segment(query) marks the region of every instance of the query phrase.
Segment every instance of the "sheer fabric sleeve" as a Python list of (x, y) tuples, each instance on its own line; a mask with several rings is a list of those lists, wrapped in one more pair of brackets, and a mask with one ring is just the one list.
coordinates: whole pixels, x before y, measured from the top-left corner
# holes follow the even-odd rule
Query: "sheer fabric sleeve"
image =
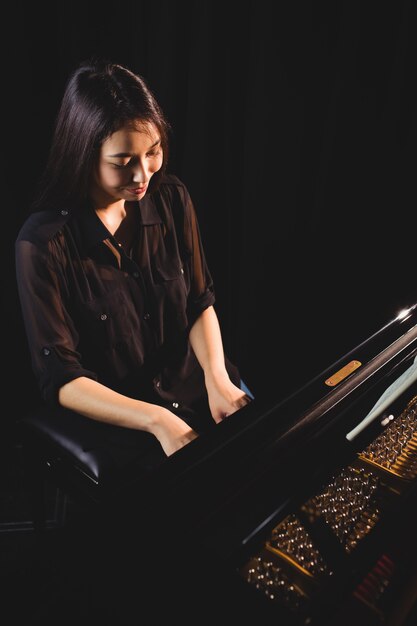
[[(190, 328), (204, 310), (215, 303), (215, 294), (213, 282), (206, 260), (199, 224), (194, 205), (186, 187), (182, 184), (178, 189), (181, 206), (182, 219), (180, 224), (177, 223), (177, 235), (179, 239), (180, 250), (184, 264), (183, 268), (186, 279), (189, 283), (189, 288), (187, 308), (187, 314)], [(178, 206), (176, 210), (178, 216)]]
[(33, 371), (43, 398), (48, 404), (58, 404), (58, 388), (71, 380), (81, 376), (97, 379), (97, 374), (83, 367), (77, 348), (78, 336), (76, 328), (66, 305), (68, 296), (62, 270), (58, 258), (59, 254), (50, 243), (46, 249), (41, 248), (30, 241), (17, 239), (15, 246), (15, 254), (17, 286)]

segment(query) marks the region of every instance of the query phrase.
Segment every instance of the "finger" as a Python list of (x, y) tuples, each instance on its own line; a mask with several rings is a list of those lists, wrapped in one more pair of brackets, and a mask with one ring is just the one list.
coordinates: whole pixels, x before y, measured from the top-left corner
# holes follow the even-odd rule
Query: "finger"
[(252, 399), (249, 395), (245, 394), (238, 400), (238, 407), (241, 408), (242, 408), (248, 404), (252, 401)]

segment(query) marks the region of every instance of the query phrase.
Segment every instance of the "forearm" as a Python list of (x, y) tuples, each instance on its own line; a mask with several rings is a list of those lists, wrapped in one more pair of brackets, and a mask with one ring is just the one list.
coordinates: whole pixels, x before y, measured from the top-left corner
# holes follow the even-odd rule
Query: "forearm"
[(248, 403), (249, 399), (243, 391), (230, 380), (226, 367), (222, 338), (218, 319), (213, 307), (209, 307), (197, 319), (190, 332), (190, 343), (204, 372), (209, 404), (213, 419), (218, 423), (225, 417)]
[(156, 405), (131, 398), (118, 393), (96, 381), (85, 377), (79, 377), (71, 381), (60, 388), (58, 398), (61, 405), (90, 418), (124, 427), (153, 432), (154, 425), (162, 408)]

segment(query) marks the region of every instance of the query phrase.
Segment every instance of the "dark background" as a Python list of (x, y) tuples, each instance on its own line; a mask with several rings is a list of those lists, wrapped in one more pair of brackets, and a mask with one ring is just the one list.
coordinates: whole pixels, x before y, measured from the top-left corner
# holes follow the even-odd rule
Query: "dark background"
[(396, 316), (400, 309), (417, 302), (415, 275), (415, 226), (416, 108), (414, 99), (417, 19), (415, 2), (403, 0), (387, 3), (354, 0), (321, 2), (304, 0), (284, 3), (262, 0), (245, 2), (129, 0), (120, 3), (80, 2), (31, 3), (13, 2), (1, 24), (9, 39), (2, 56), (3, 150), (3, 302), (4, 396), (12, 400), (4, 422), (12, 420), (29, 407), (35, 395), (15, 290), (13, 243), (46, 158), (54, 120), (68, 74), (83, 59), (95, 53), (126, 65), (146, 78), (173, 127), (170, 167), (188, 186), (197, 209), (207, 257), (216, 286), (217, 305), (226, 351), (240, 367), (243, 377), (255, 395), (274, 401), (322, 370)]

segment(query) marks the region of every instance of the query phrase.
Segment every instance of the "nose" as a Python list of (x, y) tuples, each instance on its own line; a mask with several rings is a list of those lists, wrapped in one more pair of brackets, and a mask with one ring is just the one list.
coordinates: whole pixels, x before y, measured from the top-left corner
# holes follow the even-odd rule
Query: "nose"
[(147, 182), (148, 180), (147, 170), (143, 163), (140, 161), (138, 161), (133, 168), (133, 182), (143, 184)]

